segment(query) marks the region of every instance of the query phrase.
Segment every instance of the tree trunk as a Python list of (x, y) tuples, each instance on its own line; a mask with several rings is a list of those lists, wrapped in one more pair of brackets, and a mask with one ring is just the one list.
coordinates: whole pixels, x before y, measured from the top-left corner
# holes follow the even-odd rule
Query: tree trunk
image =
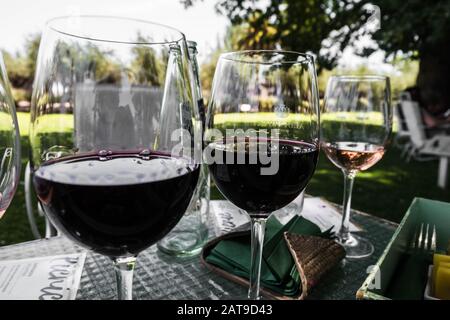
[(431, 46), (427, 46), (419, 51), (420, 57), (420, 66), (417, 80), (417, 84), (420, 90), (422, 100), (425, 106), (430, 107), (435, 110), (440, 109), (444, 111), (450, 108), (450, 41), (443, 41), (442, 43)]

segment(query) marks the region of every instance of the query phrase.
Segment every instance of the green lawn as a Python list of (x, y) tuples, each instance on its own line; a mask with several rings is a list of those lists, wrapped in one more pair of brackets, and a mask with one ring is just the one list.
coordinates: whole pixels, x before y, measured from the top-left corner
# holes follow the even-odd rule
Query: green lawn
[[(358, 174), (355, 181), (352, 200), (353, 208), (396, 222), (400, 221), (415, 196), (450, 202), (450, 191), (437, 188), (438, 161), (422, 162), (412, 161), (408, 163), (400, 157), (400, 151), (392, 146), (379, 163), (365, 172)], [(342, 203), (343, 183), (343, 176), (340, 170), (330, 163), (322, 152), (316, 172), (307, 189), (307, 193), (325, 198), (336, 203)]]
[[(401, 219), (413, 198), (417, 196), (450, 202), (450, 191), (437, 188), (437, 161), (425, 162), (412, 161), (408, 163), (401, 159), (399, 150), (391, 147), (381, 161), (367, 172), (358, 175), (354, 186), (353, 203), (353, 208), (360, 210), (397, 222)], [(0, 245), (12, 244), (33, 239), (26, 217), (23, 188), (23, 184), (21, 184), (11, 205), (0, 222)], [(321, 196), (330, 201), (341, 203), (342, 199), (343, 180), (342, 173), (329, 162), (322, 153), (316, 172), (307, 189), (307, 193), (316, 196)], [(18, 117), (22, 135), (23, 170), (28, 156), (28, 114), (19, 113)], [(212, 189), (212, 199), (222, 198), (216, 189)], [(70, 120), (68, 119), (66, 126), (70, 127)], [(49, 118), (49, 124), (53, 120)]]

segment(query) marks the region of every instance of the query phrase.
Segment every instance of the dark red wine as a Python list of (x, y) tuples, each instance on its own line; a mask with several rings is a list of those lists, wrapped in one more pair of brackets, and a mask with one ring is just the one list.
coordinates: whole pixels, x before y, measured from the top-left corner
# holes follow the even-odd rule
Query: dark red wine
[[(316, 145), (303, 142), (281, 141), (276, 145), (268, 141), (257, 140), (241, 142), (240, 144), (228, 140), (224, 142), (215, 142), (208, 145), (208, 150), (215, 159), (220, 158), (224, 159), (223, 163), (214, 163), (209, 165), (210, 172), (217, 186), (223, 195), (235, 205), (251, 214), (266, 215), (283, 207), (293, 201), (303, 190), (314, 173), (318, 157), (318, 149)], [(277, 157), (278, 161), (278, 169), (273, 175), (263, 175), (260, 169), (272, 166), (261, 160), (260, 154), (266, 154), (272, 158)], [(242, 164), (242, 159), (246, 160)]]
[(107, 157), (89, 156), (74, 157), (66, 160), (50, 162), (41, 166), (34, 174), (33, 180), (38, 197), (51, 221), (68, 236), (81, 245), (104, 255), (114, 257), (134, 255), (158, 241), (174, 227), (183, 215), (188, 206), (198, 180), (199, 166), (186, 159), (154, 154), (144, 157), (134, 154), (112, 154)]

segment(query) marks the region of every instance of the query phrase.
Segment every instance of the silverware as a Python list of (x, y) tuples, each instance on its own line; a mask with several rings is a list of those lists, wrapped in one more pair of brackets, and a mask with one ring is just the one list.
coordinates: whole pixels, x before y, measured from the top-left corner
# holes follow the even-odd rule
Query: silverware
[(413, 240), (411, 244), (411, 247), (414, 251), (424, 253), (434, 253), (436, 250), (436, 229), (435, 225), (421, 223), (420, 228), (418, 227), (414, 235)]

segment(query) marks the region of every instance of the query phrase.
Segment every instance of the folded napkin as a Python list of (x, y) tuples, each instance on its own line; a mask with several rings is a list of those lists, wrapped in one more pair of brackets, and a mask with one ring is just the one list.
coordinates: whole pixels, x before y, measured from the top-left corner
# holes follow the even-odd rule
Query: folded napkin
[[(328, 239), (332, 238), (331, 228), (323, 233), (319, 227), (310, 221), (298, 216), (293, 217), (289, 222), (283, 225), (273, 216), (267, 220), (261, 274), (261, 280), (262, 286), (284, 296), (295, 296), (301, 294), (301, 281), (298, 270), (284, 238), (286, 233), (291, 234), (316, 236)], [(251, 248), (250, 245), (250, 232), (238, 234), (234, 237), (222, 240), (218, 242), (205, 258), (206, 262), (216, 266), (223, 270), (236, 276), (248, 279), (249, 277)]]
[(423, 300), (425, 288), (428, 278), (428, 267), (432, 262), (432, 258), (431, 254), (420, 254), (413, 252), (408, 252), (403, 255), (398, 264), (391, 280), (386, 290), (385, 295), (387, 297), (394, 300)]

